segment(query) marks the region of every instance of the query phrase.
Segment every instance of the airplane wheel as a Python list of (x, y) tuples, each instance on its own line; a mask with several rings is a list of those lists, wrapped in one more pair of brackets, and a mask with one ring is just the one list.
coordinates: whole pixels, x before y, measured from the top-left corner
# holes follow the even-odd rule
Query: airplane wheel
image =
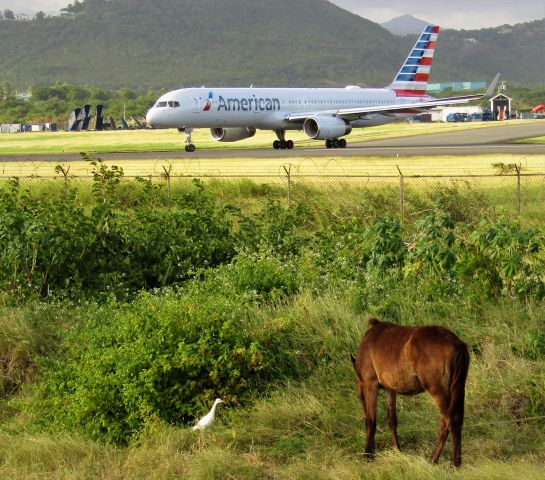
[(340, 147), (340, 143), (339, 139), (335, 139), (334, 141), (333, 139), (333, 148), (338, 148)]
[(285, 140), (281, 140), (279, 141), (280, 149), (282, 149), (283, 150), (287, 148), (287, 142)]
[(339, 147), (342, 148), (346, 148), (347, 144), (347, 142), (344, 138), (339, 140)]
[(332, 140), (328, 139), (328, 141), (327, 139), (325, 143), (326, 149), (327, 147), (329, 149), (333, 147)]
[(291, 140), (287, 140), (286, 143), (286, 148), (290, 150), (294, 148), (294, 142)]
[(195, 152), (196, 148), (194, 144), (190, 144), (187, 146), (187, 150), (190, 154), (191, 153)]
[(277, 150), (280, 149), (280, 142), (279, 140), (275, 140), (273, 143), (273, 149)]

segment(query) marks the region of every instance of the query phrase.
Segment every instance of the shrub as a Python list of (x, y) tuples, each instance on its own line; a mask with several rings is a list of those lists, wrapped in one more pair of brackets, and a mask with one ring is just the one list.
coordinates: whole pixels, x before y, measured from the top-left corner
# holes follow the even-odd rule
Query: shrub
[(458, 270), (462, 278), (475, 280), (492, 294), (497, 296), (502, 295), (509, 297), (517, 296), (521, 298), (532, 297), (539, 299), (545, 298), (544, 260), (541, 253), (544, 240), (543, 234), (534, 228), (525, 228), (516, 223), (503, 219), (496, 222), (483, 220), (474, 231), (468, 235), (464, 243), (465, 249), (459, 261)]
[(396, 219), (389, 217), (384, 217), (375, 221), (370, 232), (370, 258), (368, 264), (369, 267), (378, 269), (384, 271), (394, 267), (402, 267), (404, 259), (407, 252), (407, 248), (402, 238), (403, 233), (400, 222)]
[(108, 170), (103, 164), (96, 164), (93, 189), (97, 202), (91, 210), (80, 207), (75, 192), (52, 200), (45, 197), (33, 199), (14, 180), (10, 190), (1, 193), (0, 218), (0, 288), (37, 291), (43, 294), (56, 290), (69, 290), (74, 294), (112, 291), (118, 295), (167, 285), (188, 278), (196, 269), (214, 266), (229, 261), (235, 253), (235, 240), (232, 234), (232, 224), (225, 209), (217, 207), (197, 181), (192, 190), (173, 199), (171, 208), (158, 210), (151, 205), (141, 205), (130, 211), (121, 210), (117, 205), (116, 193), (122, 173), (117, 169)]
[(269, 200), (261, 211), (249, 217), (241, 216), (239, 244), (241, 248), (251, 251), (257, 251), (263, 248), (278, 255), (290, 256), (299, 254), (308, 242), (309, 233), (308, 228), (312, 220), (310, 212), (306, 204), (302, 203), (290, 208), (283, 208), (278, 201)]
[(98, 309), (92, 319), (70, 333), (65, 340), (66, 358), (45, 366), (47, 373), (43, 393), (48, 405), (55, 406), (45, 413), (54, 423), (81, 430), (95, 438), (124, 444), (157, 418), (169, 423), (184, 423), (190, 421), (217, 397), (236, 404), (244, 401), (259, 378), (258, 374), (266, 365), (265, 354), (247, 320), (247, 300), (242, 296), (207, 293), (202, 285), (195, 284), (182, 294), (168, 293), (161, 295), (142, 294), (137, 301), (112, 312), (105, 306)]

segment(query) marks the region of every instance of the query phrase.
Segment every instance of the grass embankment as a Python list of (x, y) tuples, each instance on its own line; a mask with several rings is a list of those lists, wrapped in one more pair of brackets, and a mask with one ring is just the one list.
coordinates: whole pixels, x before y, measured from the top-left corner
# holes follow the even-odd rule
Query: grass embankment
[(466, 416), (463, 441), (464, 466), (456, 473), (448, 464), (447, 453), (438, 467), (426, 462), (436, 438), (437, 410), (428, 397), (399, 398), (399, 432), (403, 453), (392, 452), (385, 419), (384, 394), (379, 401), (378, 458), (374, 463), (364, 462), (361, 456), (364, 439), (363, 415), (355, 391), (353, 373), (347, 354), (354, 351), (365, 328), (364, 318), (369, 311), (357, 311), (350, 295), (332, 293), (315, 298), (308, 294), (299, 296), (286, 305), (255, 310), (256, 323), (263, 325), (290, 322), (299, 324), (294, 343), (323, 345), (323, 365), (303, 381), (280, 381), (260, 392), (250, 406), (227, 405), (218, 410), (218, 422), (212, 431), (202, 435), (192, 433), (189, 428), (155, 423), (131, 447), (115, 447), (69, 432), (46, 433), (25, 425), (27, 415), (23, 409), (2, 405), (2, 426), (0, 430), (0, 476), (12, 479), (45, 478), (184, 478), (207, 479), (309, 478), (324, 479), (396, 478), (411, 479), (443, 478), (540, 479), (543, 475), (545, 424), (543, 419), (523, 420), (543, 411), (545, 369), (542, 357), (536, 358), (531, 342), (544, 323), (543, 310), (538, 306), (527, 308), (520, 305), (484, 305), (472, 314), (458, 301), (443, 303), (438, 313), (432, 301), (426, 306), (414, 301), (414, 296), (404, 289), (406, 302), (399, 306), (400, 322), (448, 325), (470, 344), (472, 355), (466, 394)]
[[(544, 241), (543, 222), (537, 231), (499, 218), (494, 204), (464, 190), (440, 188), (431, 196), (413, 200), (420, 210), (403, 225), (391, 217), (399, 206), (373, 191), (342, 203), (311, 189), (294, 190), (294, 206), (288, 211), (275, 202), (284, 192), (247, 182), (179, 188), (170, 198), (147, 182), (119, 183), (115, 172), (97, 166), (94, 195), (28, 194), (14, 186), (0, 201), (0, 286), (0, 378), (0, 478), (68, 478), (323, 479), (542, 478), (545, 458), (545, 316)], [(462, 470), (452, 470), (446, 453), (438, 467), (426, 462), (436, 437), (438, 412), (427, 395), (398, 399), (402, 454), (390, 450), (383, 396), (380, 403), (376, 462), (363, 462), (364, 427), (349, 354), (355, 352), (369, 314), (405, 324), (440, 324), (452, 328), (471, 348), (471, 365), (467, 385)], [(196, 436), (188, 426), (204, 413), (216, 394), (228, 401), (218, 409), (218, 422), (211, 432)], [(242, 212), (224, 206), (237, 200), (246, 205)]]
[(545, 137), (539, 137), (535, 138), (522, 140), (520, 140), (515, 143), (534, 144), (545, 144)]
[[(95, 153), (168, 151), (183, 152), (184, 136), (176, 130), (134, 130), (129, 131), (30, 133), (0, 135), (0, 155), (22, 155), (90, 152)], [(425, 124), (415, 123), (400, 123), (366, 129), (355, 130), (350, 136), (350, 142), (368, 141), (399, 137), (464, 130), (478, 128), (492, 128), (498, 124), (492, 122), (480, 123), (434, 123)], [(276, 136), (273, 132), (259, 131), (253, 138), (234, 143), (224, 143), (214, 141), (207, 130), (196, 130), (193, 135), (193, 142), (201, 149), (237, 149), (270, 148)], [(289, 132), (289, 138), (293, 139), (298, 147), (316, 145), (316, 142), (311, 141), (301, 132)]]

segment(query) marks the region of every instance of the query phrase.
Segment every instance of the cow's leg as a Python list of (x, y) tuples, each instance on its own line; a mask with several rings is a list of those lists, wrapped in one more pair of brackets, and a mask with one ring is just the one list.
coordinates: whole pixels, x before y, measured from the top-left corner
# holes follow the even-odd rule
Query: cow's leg
[(388, 424), (391, 430), (392, 436), (392, 441), (393, 447), (401, 451), (398, 438), (397, 429), (398, 422), (396, 408), (396, 393), (393, 391), (388, 391)]

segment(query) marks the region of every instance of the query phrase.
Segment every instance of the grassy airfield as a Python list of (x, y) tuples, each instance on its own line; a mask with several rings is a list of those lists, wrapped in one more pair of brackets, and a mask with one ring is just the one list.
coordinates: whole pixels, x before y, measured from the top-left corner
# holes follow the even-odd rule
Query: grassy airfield
[(515, 143), (537, 144), (545, 144), (545, 137), (538, 137), (538, 138), (523, 140), (525, 141), (519, 141)]
[[(184, 136), (175, 130), (139, 130), (133, 131), (35, 133), (11, 135), (0, 135), (0, 155), (39, 155), (87, 152), (98, 157), (105, 153), (120, 153), (114, 163), (122, 167), (126, 176), (160, 176), (170, 168), (172, 176), (285, 175), (283, 166), (290, 163), (292, 173), (296, 175), (344, 175), (397, 176), (399, 167), (405, 175), (449, 175), (492, 174), (497, 173), (492, 165), (496, 163), (520, 164), (525, 173), (543, 172), (545, 155), (500, 155), (413, 157), (335, 157), (336, 151), (332, 149), (330, 158), (312, 158), (312, 153), (308, 151), (308, 157), (259, 158), (257, 152), (255, 158), (197, 158), (189, 159), (183, 148)], [(362, 142), (392, 138), (485, 128), (494, 128), (495, 123), (451, 124), (447, 123), (427, 124), (409, 124), (404, 123), (357, 130), (350, 137), (351, 142)], [(199, 130), (192, 136), (198, 148), (217, 151), (259, 148), (269, 148), (276, 136), (271, 132), (258, 132), (254, 138), (232, 144), (213, 141), (207, 130)], [(4, 162), (0, 161), (0, 177), (55, 177), (55, 162), (25, 160), (14, 162)], [(88, 176), (92, 168), (84, 160), (63, 163), (64, 168), (70, 167), (70, 176)], [(318, 145), (300, 132), (291, 132), (290, 137), (294, 139), (298, 149)], [(123, 159), (123, 152), (149, 152), (149, 156), (139, 159)], [(153, 154), (160, 151), (172, 151), (172, 159), (167, 159)]]
[[(62, 132), (50, 133), (46, 132), (5, 135), (0, 135), (0, 155), (18, 155), (76, 153), (83, 152), (98, 153), (171, 151), (183, 153), (184, 135), (173, 129), (167, 130), (143, 130), (88, 132)], [(482, 123), (401, 123), (365, 129), (357, 129), (350, 136), (350, 142), (361, 142), (416, 135), (423, 135), (480, 128), (493, 128), (498, 125), (492, 121)], [(216, 142), (211, 138), (208, 130), (197, 130), (193, 136), (194, 143), (200, 148), (213, 150), (264, 148), (271, 146), (276, 137), (273, 132), (259, 131), (253, 138), (232, 144)], [(289, 132), (289, 138), (293, 139), (297, 147), (302, 147), (316, 145), (316, 142), (308, 139), (303, 132)]]

